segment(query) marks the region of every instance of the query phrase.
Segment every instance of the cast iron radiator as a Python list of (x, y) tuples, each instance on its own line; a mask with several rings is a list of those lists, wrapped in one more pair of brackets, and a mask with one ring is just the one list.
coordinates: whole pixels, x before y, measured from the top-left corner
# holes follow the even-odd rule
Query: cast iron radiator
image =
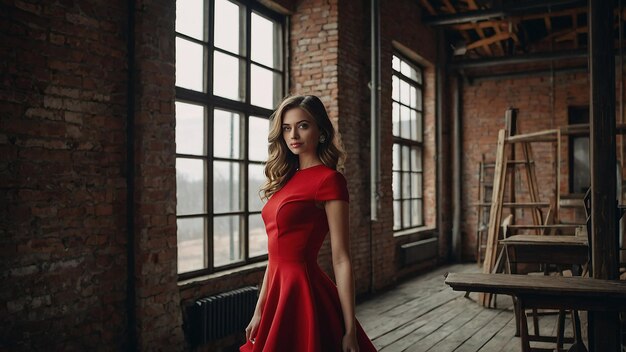
[(258, 294), (258, 288), (250, 286), (196, 300), (193, 305), (189, 306), (187, 310), (187, 320), (186, 324), (191, 344), (197, 346), (229, 335), (236, 332), (243, 332), (250, 320), (254, 311)]

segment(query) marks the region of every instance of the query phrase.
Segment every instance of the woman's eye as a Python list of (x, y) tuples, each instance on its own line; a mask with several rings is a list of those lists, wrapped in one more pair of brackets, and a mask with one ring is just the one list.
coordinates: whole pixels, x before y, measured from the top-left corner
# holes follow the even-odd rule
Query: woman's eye
[(283, 129), (283, 131), (289, 131), (290, 129), (290, 127), (286, 126), (284, 126)]
[(299, 124), (299, 128), (303, 129), (307, 129), (308, 128), (308, 124), (304, 123), (300, 125)]

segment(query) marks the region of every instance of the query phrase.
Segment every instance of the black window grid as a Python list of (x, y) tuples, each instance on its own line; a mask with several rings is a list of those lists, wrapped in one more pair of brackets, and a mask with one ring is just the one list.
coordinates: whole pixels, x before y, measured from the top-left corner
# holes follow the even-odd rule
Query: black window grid
[[(205, 119), (206, 123), (204, 131), (205, 155), (196, 155), (177, 153), (176, 158), (198, 159), (205, 161), (205, 212), (190, 214), (176, 215), (177, 219), (202, 218), (204, 223), (204, 268), (197, 270), (179, 273), (178, 278), (182, 280), (234, 268), (267, 259), (267, 255), (249, 257), (249, 219), (251, 215), (260, 215), (260, 210), (250, 210), (249, 203), (248, 169), (250, 165), (264, 165), (264, 162), (249, 159), (248, 151), (249, 147), (248, 142), (249, 120), (251, 116), (269, 118), (273, 110), (251, 104), (250, 70), (253, 64), (282, 76), (282, 82), (278, 96), (284, 95), (287, 80), (286, 65), (284, 55), (287, 43), (285, 36), (287, 23), (287, 19), (283, 16), (273, 13), (254, 1), (230, 1), (245, 7), (245, 54), (236, 54), (214, 46), (214, 34), (212, 30), (214, 22), (214, 1), (205, 0), (205, 8), (209, 8), (204, 30), (206, 41), (197, 39), (181, 33), (176, 32), (177, 37), (202, 45), (204, 49), (204, 91), (202, 92), (176, 86), (176, 101), (201, 105), (205, 108)], [(245, 91), (243, 102), (213, 95), (212, 73), (214, 64), (213, 60), (214, 52), (218, 52), (232, 56), (245, 62)], [(279, 44), (281, 59), (279, 68), (271, 67), (251, 59), (251, 25), (252, 11), (279, 24), (281, 37)], [(239, 194), (241, 210), (215, 213), (212, 199), (214, 182), (212, 168), (214, 161), (235, 162), (239, 164)], [(230, 111), (239, 114), (243, 117), (240, 127), (240, 158), (214, 157), (212, 130), (215, 109)], [(214, 219), (223, 216), (239, 216), (241, 260), (217, 267), (213, 265), (214, 247), (213, 235)]]

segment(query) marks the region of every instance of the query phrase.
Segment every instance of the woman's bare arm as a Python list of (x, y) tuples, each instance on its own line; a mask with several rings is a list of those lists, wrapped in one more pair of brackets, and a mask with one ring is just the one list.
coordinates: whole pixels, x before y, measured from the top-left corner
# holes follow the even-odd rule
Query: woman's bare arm
[(359, 349), (356, 343), (355, 300), (355, 293), (353, 272), (350, 253), (349, 235), (349, 206), (347, 202), (339, 200), (326, 201), (324, 206), (327, 216), (329, 227), (331, 242), (333, 267), (342, 311), (346, 334), (344, 337), (343, 346), (343, 351), (355, 351)]

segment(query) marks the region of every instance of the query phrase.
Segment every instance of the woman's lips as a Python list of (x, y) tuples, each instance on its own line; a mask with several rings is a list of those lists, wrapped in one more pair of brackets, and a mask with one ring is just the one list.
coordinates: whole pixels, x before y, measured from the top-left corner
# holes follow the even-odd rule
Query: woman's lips
[(292, 143), (289, 145), (293, 148), (297, 148), (301, 146), (303, 144), (301, 143)]

